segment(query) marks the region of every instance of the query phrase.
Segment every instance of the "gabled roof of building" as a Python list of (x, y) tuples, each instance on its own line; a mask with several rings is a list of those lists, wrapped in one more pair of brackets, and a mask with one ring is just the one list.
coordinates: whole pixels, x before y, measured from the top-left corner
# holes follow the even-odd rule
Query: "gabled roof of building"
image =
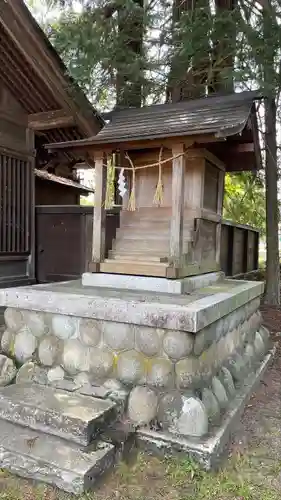
[(29, 116), (30, 126), (36, 130), (43, 130), (47, 142), (63, 141), (79, 139), (95, 135), (102, 127), (104, 123), (100, 116), (87, 99), (82, 91), (69, 75), (66, 68), (61, 59), (29, 11), (23, 0), (0, 0), (0, 63), (1, 67), (0, 78), (21, 105)]
[(212, 134), (216, 137), (227, 137), (241, 133), (247, 124), (253, 110), (255, 100), (261, 97), (258, 92), (243, 92), (230, 95), (214, 96), (193, 100), (179, 102), (175, 104), (154, 105), (138, 109), (132, 108), (111, 113), (110, 122), (95, 136), (84, 140), (53, 145), (55, 149), (87, 145), (112, 144), (125, 142), (165, 138), (169, 137)]
[(85, 186), (73, 180), (55, 175), (50, 173), (45, 170), (43, 170), (35, 169), (35, 176), (43, 180), (49, 181), (69, 187), (74, 188), (80, 190), (82, 195), (83, 194), (87, 195), (91, 193), (94, 193), (94, 189)]

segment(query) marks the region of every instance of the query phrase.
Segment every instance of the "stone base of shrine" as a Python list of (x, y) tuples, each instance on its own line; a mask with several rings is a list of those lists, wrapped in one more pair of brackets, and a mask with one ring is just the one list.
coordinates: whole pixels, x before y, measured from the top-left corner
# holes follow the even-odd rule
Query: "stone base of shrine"
[[(250, 395), (269, 360), (269, 333), (262, 325), (259, 309), (263, 283), (221, 279), (185, 294), (85, 286), (79, 281), (0, 290), (0, 305), (6, 308), (4, 316), (6, 325), (1, 341), (1, 352), (21, 366), (16, 375), (16, 383), (34, 383), (87, 396), (118, 401), (120, 416), (137, 428), (142, 439), (160, 447), (167, 438), (176, 443), (196, 442), (195, 448), (210, 450), (216, 436), (222, 436), (225, 443), (234, 423), (234, 418), (246, 397)], [(182, 450), (197, 456), (190, 447), (182, 446)]]
[(206, 470), (216, 469), (221, 463), (222, 459), (227, 453), (229, 444), (238, 424), (245, 407), (258, 386), (276, 351), (275, 345), (268, 353), (257, 369), (255, 373), (250, 374), (237, 390), (237, 394), (229, 406), (218, 427), (214, 427), (206, 437), (198, 439), (184, 437), (160, 430), (155, 430), (142, 428), (137, 431), (137, 443), (139, 447), (149, 453), (160, 456), (177, 455), (181, 456), (186, 454), (198, 462)]
[(91, 273), (87, 272), (82, 275), (82, 286), (120, 289), (126, 290), (149, 291), (158, 293), (179, 294), (184, 294), (191, 293), (196, 290), (213, 284), (223, 280), (224, 276), (224, 272), (213, 272), (180, 279), (172, 279), (152, 277), (127, 275), (123, 274)]

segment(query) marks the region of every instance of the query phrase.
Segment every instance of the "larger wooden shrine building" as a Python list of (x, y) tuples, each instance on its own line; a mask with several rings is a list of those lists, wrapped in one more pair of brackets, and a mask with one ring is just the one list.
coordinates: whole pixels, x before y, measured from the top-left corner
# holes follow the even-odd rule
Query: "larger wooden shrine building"
[[(64, 203), (74, 203), (80, 193), (78, 183), (73, 180), (71, 169), (76, 161), (72, 153), (67, 153), (58, 160), (55, 154), (49, 155), (43, 145), (53, 142), (81, 139), (95, 135), (103, 126), (103, 121), (90, 104), (83, 93), (68, 76), (65, 66), (30, 13), (23, 0), (0, 0), (0, 157), (0, 286), (24, 283), (34, 280), (34, 220), (35, 186), (37, 203), (60, 203), (59, 198), (64, 199)], [(63, 182), (62, 177), (68, 178)]]
[[(259, 97), (257, 93), (245, 92), (231, 95), (210, 97), (173, 104), (159, 105), (116, 112), (111, 115), (111, 121), (93, 138), (50, 145), (49, 150), (59, 152), (81, 154), (85, 159), (95, 157), (96, 179), (93, 252), (89, 270), (93, 272), (177, 278), (220, 270), (221, 229), (224, 186), (224, 175), (226, 171), (254, 170), (260, 167), (261, 159), (259, 145), (255, 102)], [(120, 226), (108, 258), (105, 254), (105, 226), (106, 170), (115, 160), (115, 165), (125, 180), (127, 188), (124, 192)]]

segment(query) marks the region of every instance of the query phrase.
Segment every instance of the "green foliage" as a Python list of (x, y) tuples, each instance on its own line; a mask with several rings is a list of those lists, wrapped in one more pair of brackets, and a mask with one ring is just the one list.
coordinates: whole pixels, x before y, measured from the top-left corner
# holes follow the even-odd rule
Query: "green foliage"
[[(142, 102), (160, 102), (165, 99), (167, 84), (175, 85), (180, 81), (190, 79), (191, 68), (195, 86), (201, 85), (201, 94), (216, 89), (214, 82), (218, 77), (225, 87), (232, 85), (232, 81), (241, 88), (261, 87), (268, 93), (273, 91), (277, 93), (281, 86), (280, 57), (281, 35), (281, 6), (275, 4), (262, 15), (262, 11), (243, 0), (232, 10), (222, 9), (215, 11), (209, 0), (196, 0), (189, 9), (185, 7), (189, 2), (173, 0), (153, 0), (144, 3), (144, 10), (135, 0), (29, 0), (29, 4), (36, 13), (47, 10), (55, 12), (53, 19), (47, 16), (43, 23), (45, 30), (67, 65), (71, 74), (85, 91), (91, 100), (102, 109), (112, 108), (115, 102), (118, 73), (123, 75), (124, 82), (129, 81), (132, 88), (127, 90), (134, 92), (134, 83), (139, 82)], [(139, 33), (125, 30), (120, 31), (120, 25), (133, 27), (136, 19), (142, 20), (144, 41), (143, 49), (137, 56), (131, 43), (138, 39)], [(264, 43), (264, 23), (270, 25), (270, 43)], [(178, 5), (178, 11), (175, 17), (175, 6)], [(273, 56), (274, 65), (270, 64)]]
[(224, 218), (229, 219), (237, 223), (250, 225), (259, 229), (263, 236), (265, 233), (265, 220), (266, 216), (265, 205), (265, 190), (261, 178), (257, 175), (246, 172), (239, 174), (226, 174), (225, 183), (225, 188), (224, 207), (223, 214)]
[(166, 458), (166, 474), (173, 482), (177, 487), (181, 487), (188, 481), (200, 481), (203, 479), (204, 475), (199, 463), (189, 457), (182, 460), (177, 460), (179, 459), (172, 457)]
[(85, 196), (81, 196), (80, 199), (80, 205), (85, 206), (94, 206), (94, 202), (91, 196), (90, 198), (89, 198)]

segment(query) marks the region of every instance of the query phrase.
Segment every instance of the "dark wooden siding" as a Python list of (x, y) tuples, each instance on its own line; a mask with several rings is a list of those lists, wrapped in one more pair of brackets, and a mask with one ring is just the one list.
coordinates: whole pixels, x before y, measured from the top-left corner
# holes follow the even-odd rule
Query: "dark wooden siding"
[[(48, 282), (75, 279), (79, 278), (87, 269), (88, 262), (91, 260), (92, 238), (93, 225), (92, 227), (93, 208), (80, 206), (36, 206), (36, 276), (38, 282)], [(107, 252), (111, 247), (112, 241), (115, 236), (117, 228), (119, 224), (119, 210), (115, 211), (108, 211), (106, 222), (107, 226), (106, 237), (106, 246)]]
[(37, 178), (35, 178), (35, 205), (79, 205), (80, 201), (80, 192), (78, 189), (66, 186), (49, 181)]
[(0, 287), (11, 286), (19, 284), (26, 284), (32, 281), (31, 272), (32, 255), (31, 246), (31, 237), (33, 212), (32, 203), (33, 176), (32, 165), (30, 161), (22, 158), (15, 153), (3, 153), (0, 148)]
[(33, 173), (33, 159), (29, 152), (34, 148), (28, 143), (27, 130), (27, 117), (20, 105), (11, 95), (7, 89), (0, 82), (0, 287), (32, 283), (32, 265), (33, 261), (32, 246), (32, 234), (33, 228), (32, 224), (34, 212), (33, 197), (34, 178)]
[(11, 154), (4, 154), (0, 152), (0, 250), (0, 254), (29, 254), (30, 250), (30, 208), (31, 185), (31, 166), (29, 161), (16, 157)]

